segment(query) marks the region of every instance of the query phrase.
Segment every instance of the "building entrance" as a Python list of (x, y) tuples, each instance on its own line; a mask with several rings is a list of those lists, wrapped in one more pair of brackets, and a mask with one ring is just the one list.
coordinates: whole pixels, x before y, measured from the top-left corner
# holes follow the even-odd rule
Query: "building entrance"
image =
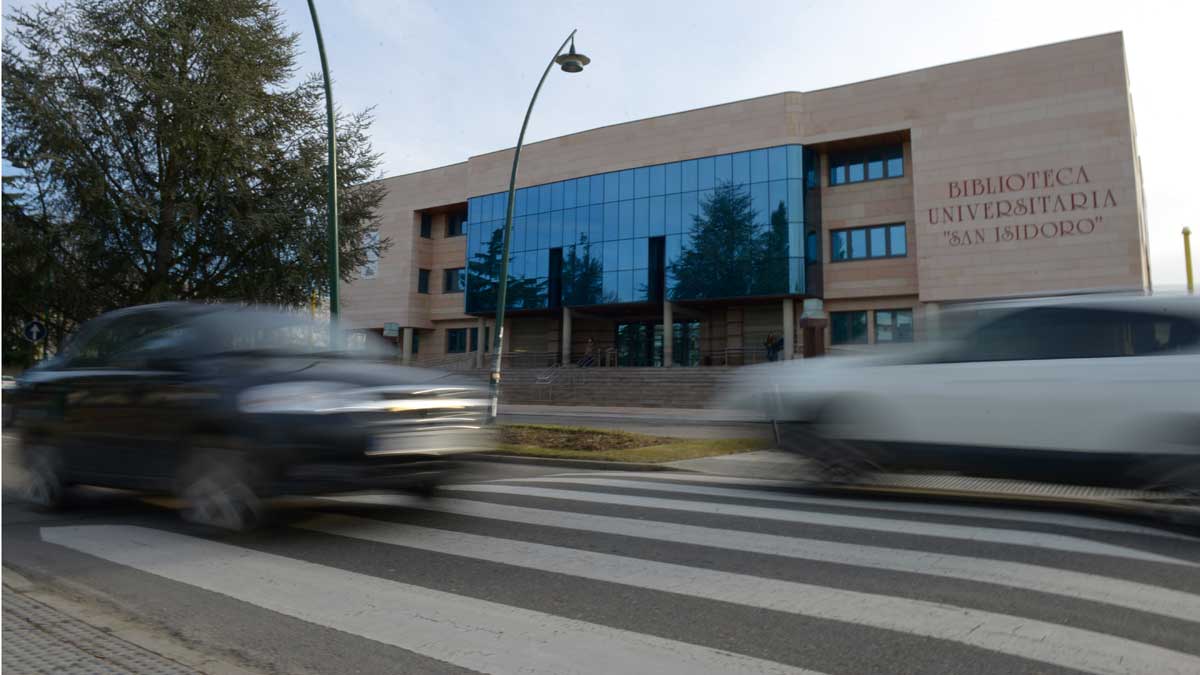
[[(642, 321), (616, 323), (614, 344), (616, 349), (617, 365), (623, 367), (661, 367), (663, 363), (663, 333), (661, 321)], [(695, 321), (673, 322), (673, 364), (680, 366), (697, 366), (700, 362), (700, 321)]]

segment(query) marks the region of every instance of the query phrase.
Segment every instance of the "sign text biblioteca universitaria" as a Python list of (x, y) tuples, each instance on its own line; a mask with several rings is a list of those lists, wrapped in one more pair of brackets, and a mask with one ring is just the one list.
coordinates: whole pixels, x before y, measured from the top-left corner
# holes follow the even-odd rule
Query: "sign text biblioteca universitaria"
[[(952, 247), (1019, 241), (1044, 240), (1090, 235), (1103, 225), (1103, 215), (1094, 212), (1118, 206), (1112, 190), (1094, 188), (1084, 166), (1040, 170), (947, 182), (947, 198), (959, 203), (928, 209), (929, 225), (935, 226), (972, 224), (969, 228), (946, 229), (942, 233), (947, 243)], [(987, 221), (1009, 221), (1022, 218), (1021, 222), (988, 224)]]

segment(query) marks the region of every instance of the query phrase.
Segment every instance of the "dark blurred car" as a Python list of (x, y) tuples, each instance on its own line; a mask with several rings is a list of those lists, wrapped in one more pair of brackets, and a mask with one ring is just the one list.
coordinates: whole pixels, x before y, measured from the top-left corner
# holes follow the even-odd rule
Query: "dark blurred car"
[(331, 330), (296, 314), (227, 305), (172, 303), (131, 308), (106, 314), (84, 325), (63, 354), (23, 374), (15, 406), (23, 461), (28, 473), (24, 496), (43, 508), (60, 504), (66, 485), (85, 484), (173, 493), (185, 499), (185, 519), (229, 529), (245, 529), (259, 519), (263, 498), (283, 494), (315, 494), (369, 489), (431, 491), (454, 469), (453, 455), (491, 448), (485, 391), (440, 372), (389, 365), (390, 346), (359, 336), (330, 350)]
[(828, 357), (744, 369), (728, 393), (726, 405), (755, 409), (775, 421), (781, 447), (807, 457), (826, 481), (842, 482), (874, 470), (952, 472), (1077, 484), (1130, 486), (1200, 495), (1200, 298), (1193, 296), (1094, 296), (985, 303), (942, 312), (942, 335), (908, 349), (878, 350), (870, 357)]
[(0, 408), (2, 408), (2, 424), (3, 428), (7, 428), (11, 425), (13, 418), (13, 411), (11, 403), (11, 399), (15, 394), (17, 386), (16, 378), (8, 375), (4, 375), (2, 386), (2, 402), (0, 402)]

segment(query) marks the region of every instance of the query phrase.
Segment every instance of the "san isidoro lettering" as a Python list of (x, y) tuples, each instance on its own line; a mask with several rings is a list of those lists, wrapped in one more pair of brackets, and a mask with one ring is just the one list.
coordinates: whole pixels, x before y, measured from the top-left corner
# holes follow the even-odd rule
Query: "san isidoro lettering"
[(1009, 173), (984, 177), (947, 181), (945, 194), (950, 203), (927, 209), (929, 226), (959, 225), (958, 229), (942, 230), (944, 241), (952, 247), (1021, 241), (1068, 239), (1093, 234), (1103, 222), (1103, 216), (1096, 212), (1117, 207), (1118, 201), (1112, 189), (1093, 185), (1086, 167), (1080, 165)]

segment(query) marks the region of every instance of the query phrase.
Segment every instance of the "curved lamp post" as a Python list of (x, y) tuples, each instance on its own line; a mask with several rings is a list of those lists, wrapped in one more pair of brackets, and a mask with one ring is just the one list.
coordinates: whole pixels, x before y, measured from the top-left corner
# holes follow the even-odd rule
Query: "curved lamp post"
[(327, 121), (327, 142), (328, 148), (327, 171), (328, 188), (327, 201), (328, 222), (327, 235), (328, 240), (331, 331), (331, 340), (334, 330), (333, 325), (337, 318), (339, 310), (339, 301), (338, 286), (340, 274), (339, 269), (338, 220), (335, 117), (332, 99), (331, 79), (316, 8), (313, 0), (307, 0), (315, 33), (322, 69), (325, 90)]
[[(490, 380), (491, 400), (491, 419), (495, 419), (498, 412), (499, 391), (503, 351), (503, 325), (505, 312), (514, 202), (515, 185), (523, 140), (532, 111), (543, 84), (552, 67), (557, 63), (565, 73), (579, 73), (590, 63), (590, 57), (576, 53), (573, 40), (576, 30), (572, 30), (550, 61), (536, 87), (526, 113), (515, 149), (508, 190), (502, 253), (499, 275), (494, 343), (494, 362)], [(571, 48), (567, 54), (562, 53), (569, 43)]]

